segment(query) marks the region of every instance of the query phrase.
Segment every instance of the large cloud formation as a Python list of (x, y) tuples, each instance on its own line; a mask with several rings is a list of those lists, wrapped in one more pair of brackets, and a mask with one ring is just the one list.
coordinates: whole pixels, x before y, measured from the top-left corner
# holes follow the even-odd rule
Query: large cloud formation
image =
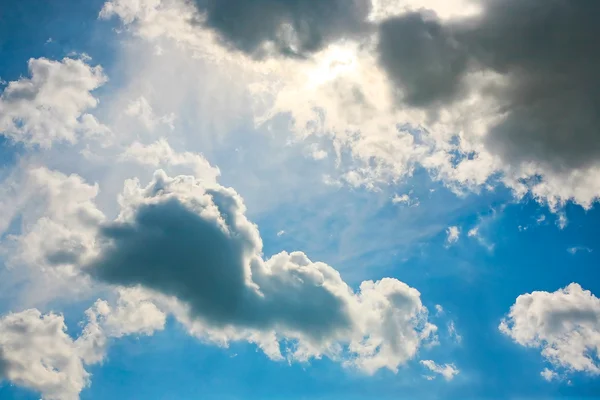
[[(491, 0), (472, 0), (445, 2), (434, 0), (379, 0), (366, 7), (354, 2), (318, 2), (325, 9), (312, 16), (313, 4), (301, 1), (247, 1), (237, 8), (227, 8), (232, 2), (160, 0), (114, 0), (106, 3), (101, 16), (118, 15), (131, 31), (153, 44), (167, 38), (206, 60), (217, 62), (219, 71), (226, 67), (242, 71), (238, 87), (247, 88), (259, 111), (251, 110), (257, 123), (265, 123), (284, 113), (292, 118), (292, 128), (301, 138), (330, 139), (340, 166), (340, 180), (351, 185), (373, 187), (410, 176), (415, 168), (422, 167), (455, 191), (478, 190), (488, 184), (504, 183), (519, 197), (527, 193), (556, 209), (571, 200), (587, 208), (600, 196), (598, 130), (598, 60), (594, 46), (598, 28), (594, 19), (599, 7), (595, 1)], [(302, 59), (274, 58), (258, 63), (242, 54), (267, 55), (271, 42), (279, 52), (304, 53)], [(216, 36), (229, 45), (221, 46), (214, 42)], [(349, 30), (349, 21), (362, 21)], [(353, 157), (346, 159), (340, 156), (346, 151)], [(313, 37), (324, 39), (311, 46)], [(266, 19), (259, 25), (257, 14)], [(233, 26), (231, 20), (245, 22)], [(243, 52), (229, 51), (233, 46)]]
[[(597, 361), (600, 356), (600, 300), (589, 291), (585, 290), (578, 284), (574, 283), (552, 293), (539, 291), (521, 295), (517, 299), (507, 316), (499, 326), (500, 331), (510, 337), (520, 345), (542, 349), (542, 355), (556, 368), (562, 368), (570, 371), (587, 372), (595, 375), (600, 374), (600, 366)], [(545, 369), (542, 374), (548, 380), (557, 373)]]
[(469, 80), (479, 72), (492, 72), (499, 75), (498, 83), (483, 89), (496, 99), (500, 121), (492, 127), (486, 138), (486, 145), (492, 153), (500, 155), (507, 163), (539, 162), (546, 168), (558, 172), (597, 165), (600, 154), (600, 94), (600, 81), (598, 74), (600, 59), (596, 50), (595, 39), (600, 33), (596, 18), (600, 10), (600, 3), (593, 1), (487, 0), (480, 15), (466, 19), (442, 21), (433, 14), (424, 12), (407, 14), (387, 20), (380, 25), (379, 55), (381, 63), (391, 77), (403, 90), (402, 102), (419, 107), (436, 107), (460, 100), (467, 90)]
[(266, 260), (262, 259), (262, 243), (257, 227), (246, 218), (244, 203), (235, 191), (215, 184), (210, 186), (190, 176), (169, 177), (159, 170), (148, 187), (141, 187), (136, 180), (129, 181), (121, 200), (122, 210), (115, 222), (102, 224), (99, 229), (98, 247), (84, 269), (98, 280), (120, 286), (146, 288), (165, 298), (174, 298), (186, 308), (188, 316), (181, 317), (190, 327), (199, 325), (213, 334), (220, 332), (224, 340), (244, 338), (258, 343), (272, 359), (283, 359), (278, 341), (285, 339), (295, 342), (294, 348), (285, 350), (289, 358), (303, 360), (324, 355), (353, 365), (369, 373), (385, 367), (395, 371), (399, 365), (414, 357), (422, 342), (431, 339), (437, 327), (427, 322), (427, 309), (422, 305), (419, 291), (395, 279), (387, 278), (377, 282), (364, 281), (356, 294), (344, 281), (337, 271), (324, 263), (313, 262), (300, 252), (278, 254)]

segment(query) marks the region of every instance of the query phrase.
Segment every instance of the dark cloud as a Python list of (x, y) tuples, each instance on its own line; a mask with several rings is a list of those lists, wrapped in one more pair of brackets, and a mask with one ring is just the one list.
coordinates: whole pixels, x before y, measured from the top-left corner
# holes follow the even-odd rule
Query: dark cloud
[(505, 118), (488, 133), (486, 145), (492, 152), (511, 162), (537, 161), (557, 171), (577, 169), (597, 163), (600, 159), (600, 53), (598, 47), (600, 32), (600, 2), (593, 0), (485, 0), (482, 15), (468, 19), (443, 22), (430, 15), (408, 14), (385, 21), (380, 27), (379, 57), (382, 65), (392, 80), (404, 91), (403, 102), (420, 107), (434, 107), (460, 99), (466, 88), (467, 73), (486, 70), (501, 74), (507, 79), (508, 85), (496, 88), (493, 93)]
[(262, 45), (269, 42), (274, 44), (279, 52), (289, 55), (301, 55), (319, 50), (328, 43), (335, 40), (357, 35), (367, 27), (366, 19), (371, 9), (371, 0), (198, 0), (193, 0), (205, 19), (204, 24), (213, 29), (229, 44), (238, 49), (250, 54), (262, 56)]
[(411, 13), (401, 17), (383, 21), (380, 26), (379, 56), (381, 65), (388, 71), (391, 79), (402, 88), (403, 95), (401, 100), (416, 106), (427, 106), (433, 103), (449, 101), (459, 95), (461, 79), (466, 69), (467, 63), (467, 54), (435, 16), (416, 13)]
[(261, 244), (255, 227), (239, 214), (239, 203), (229, 192), (213, 191), (207, 193), (218, 208), (218, 214), (210, 215), (210, 205), (200, 213), (183, 200), (174, 196), (157, 203), (140, 205), (131, 221), (111, 224), (101, 228), (101, 237), (108, 242), (100, 257), (88, 267), (93, 276), (106, 282), (127, 286), (141, 285), (167, 295), (174, 296), (190, 305), (193, 315), (215, 327), (235, 326), (263, 330), (276, 328), (301, 333), (316, 340), (333, 334), (338, 330), (351, 329), (351, 320), (343, 297), (329, 289), (324, 283), (322, 272), (300, 253), (281, 254), (265, 262), (258, 254)]

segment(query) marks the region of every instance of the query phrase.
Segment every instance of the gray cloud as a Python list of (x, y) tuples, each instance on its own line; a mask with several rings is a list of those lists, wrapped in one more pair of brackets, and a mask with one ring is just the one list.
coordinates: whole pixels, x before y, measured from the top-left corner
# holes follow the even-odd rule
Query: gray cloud
[(380, 26), (379, 57), (381, 65), (388, 71), (391, 79), (403, 89), (403, 101), (416, 106), (427, 106), (435, 102), (448, 101), (457, 96), (460, 92), (462, 76), (466, 70), (468, 57), (457, 41), (453, 39), (451, 34), (437, 19), (434, 15), (426, 15), (418, 13), (410, 13), (400, 17), (383, 21)]
[[(225, 203), (233, 200), (215, 192), (211, 195), (228, 225), (229, 233), (217, 224), (217, 219), (205, 219), (175, 198), (156, 204), (143, 205), (137, 210), (134, 221), (108, 225), (102, 229), (101, 235), (113, 243), (91, 269), (97, 278), (111, 283), (129, 286), (142, 285), (168, 295), (172, 295), (188, 303), (195, 315), (215, 326), (235, 325), (261, 329), (275, 328), (277, 324), (315, 336), (326, 335), (339, 328), (350, 328), (350, 318), (342, 300), (317, 281), (301, 280), (300, 275), (276, 276), (262, 270), (259, 260), (253, 257), (256, 243), (250, 231), (236, 230), (235, 211)], [(260, 292), (253, 286), (247, 284), (246, 263), (253, 264), (252, 275), (254, 281), (260, 283)], [(287, 262), (301, 261), (296, 257), (292, 256)]]
[(175, 316), (196, 335), (200, 331), (235, 340), (246, 339), (258, 343), (269, 356), (275, 359), (282, 359), (278, 341), (283, 338), (297, 342), (296, 349), (291, 350), (291, 359), (304, 359), (325, 354), (335, 359), (346, 345), (351, 358), (350, 364), (370, 373), (382, 368), (396, 370), (398, 366), (414, 356), (421, 343), (432, 338), (437, 328), (427, 321), (427, 309), (422, 305), (418, 291), (395, 279), (387, 278), (377, 282), (364, 281), (356, 293), (343, 281), (338, 271), (326, 264), (312, 261), (302, 252), (281, 253), (264, 260), (262, 253), (262, 243), (257, 227), (246, 218), (243, 201), (235, 191), (214, 184), (207, 187), (192, 177), (182, 176), (170, 178), (159, 170), (149, 186), (142, 188), (128, 183), (122, 202), (123, 210), (115, 222), (100, 225), (98, 255), (83, 268), (97, 279), (114, 285), (134, 288), (139, 286), (177, 301), (185, 307), (190, 316), (179, 314), (179, 305), (171, 310)]
[(600, 33), (597, 17), (600, 13), (600, 2), (589, 0), (574, 1), (562, 0), (487, 0), (481, 15), (467, 19), (443, 22), (429, 14), (407, 14), (383, 22), (380, 27), (379, 57), (382, 65), (392, 80), (403, 90), (403, 102), (420, 107), (433, 107), (460, 99), (467, 87), (469, 72), (492, 71), (506, 77), (508, 84), (488, 89), (488, 94), (495, 97), (505, 118), (491, 129), (486, 139), (487, 148), (512, 163), (535, 161), (558, 172), (587, 167), (598, 162), (600, 154), (600, 54), (597, 50), (597, 39)]
[(279, 52), (289, 55), (300, 55), (316, 51), (328, 43), (341, 38), (355, 36), (366, 28), (366, 20), (371, 8), (371, 0), (323, 0), (319, 1), (305, 0), (195, 0), (198, 10), (205, 16), (204, 24), (213, 29), (230, 45), (247, 53), (260, 56), (262, 52), (262, 46), (267, 43), (273, 43)]

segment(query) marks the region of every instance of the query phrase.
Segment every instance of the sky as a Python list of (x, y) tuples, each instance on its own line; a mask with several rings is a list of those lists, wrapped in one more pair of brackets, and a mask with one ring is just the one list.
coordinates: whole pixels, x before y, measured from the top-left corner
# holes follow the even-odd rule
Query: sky
[(590, 0), (211, 0), (0, 0), (0, 399), (90, 400), (95, 399), (286, 399), (600, 399), (600, 177), (600, 59), (596, 47), (600, 3)]

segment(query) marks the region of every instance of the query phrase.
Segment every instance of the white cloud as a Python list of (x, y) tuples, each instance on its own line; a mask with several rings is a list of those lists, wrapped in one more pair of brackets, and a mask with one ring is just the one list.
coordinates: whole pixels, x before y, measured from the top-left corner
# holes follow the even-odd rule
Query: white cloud
[(459, 240), (460, 234), (460, 229), (456, 226), (451, 226), (446, 229), (447, 237), (446, 241), (448, 245), (451, 245), (455, 243)]
[(577, 254), (579, 252), (584, 252), (591, 253), (593, 250), (587, 247), (583, 246), (575, 246), (567, 249), (567, 253), (568, 252), (573, 255)]
[(144, 145), (138, 142), (131, 144), (120, 156), (120, 160), (125, 161), (131, 161), (154, 167), (169, 167), (186, 166), (191, 168), (196, 178), (215, 183), (220, 173), (219, 169), (210, 165), (206, 159), (201, 155), (190, 152), (185, 152), (181, 153), (174, 151), (165, 139), (160, 139), (150, 145)]
[(436, 305), (435, 306), (436, 312), (436, 316), (439, 316), (443, 314), (444, 312), (444, 310), (442, 306), (438, 304)]
[[(447, 381), (451, 381), (454, 377), (460, 373), (454, 364), (448, 364), (440, 365), (431, 360), (421, 360), (420, 363), (432, 372), (441, 375)], [(430, 380), (434, 379), (436, 377), (428, 376), (427, 379)]]
[[(120, 200), (122, 210), (114, 223), (106, 224), (91, 201), (98, 191), (75, 176), (69, 177), (46, 170), (40, 170), (56, 197), (49, 200), (34, 228), (44, 221), (52, 222), (53, 229), (49, 235), (56, 235), (56, 226), (63, 226), (74, 239), (69, 241), (28, 241), (28, 250), (35, 255), (33, 262), (53, 268), (62, 264), (78, 278), (82, 272), (76, 265), (92, 263), (84, 270), (99, 280), (122, 286), (143, 286), (158, 293), (153, 296), (136, 292), (121, 292), (122, 298), (114, 308), (99, 300), (88, 313), (89, 323), (78, 342), (86, 362), (97, 362), (102, 359), (108, 338), (135, 332), (150, 333), (163, 326), (165, 312), (170, 312), (196, 336), (219, 343), (240, 340), (256, 343), (272, 358), (306, 361), (314, 357), (326, 356), (370, 374), (384, 367), (396, 372), (398, 367), (414, 357), (423, 343), (435, 342), (436, 327), (427, 321), (428, 310), (422, 305), (419, 291), (395, 279), (386, 278), (376, 282), (364, 281), (356, 293), (343, 281), (337, 271), (324, 263), (313, 262), (300, 252), (278, 254), (267, 260), (262, 259), (262, 241), (256, 227), (246, 219), (244, 203), (235, 191), (188, 176), (170, 178), (160, 171), (145, 189), (135, 180), (129, 181)], [(140, 224), (157, 224), (154, 228), (139, 230), (140, 249), (125, 236), (112, 234), (122, 229), (126, 231)], [(138, 268), (133, 259), (154, 251), (160, 252), (151, 257), (153, 263), (143, 262), (143, 271), (155, 270), (158, 275), (148, 275)], [(152, 234), (170, 229), (169, 224), (178, 220), (178, 212), (186, 215), (176, 230), (165, 236)], [(121, 251), (130, 252), (133, 257), (126, 267), (116, 269)], [(178, 256), (181, 274), (172, 274), (173, 257), (163, 258), (172, 251)], [(244, 309), (232, 314), (231, 302), (242, 296)], [(100, 229), (99, 236), (89, 235), (90, 225)], [(64, 195), (64, 207), (53, 208)], [(283, 339), (292, 347), (280, 349)], [(176, 239), (190, 230), (185, 241)], [(73, 198), (70, 188), (81, 192)], [(216, 262), (221, 263), (219, 268), (209, 268)], [(218, 251), (221, 245), (229, 248), (224, 252)], [(167, 299), (170, 295), (179, 299), (174, 302)], [(164, 276), (158, 282), (152, 276)], [(222, 261), (220, 254), (229, 254)]]
[[(381, 66), (376, 49), (377, 38), (366, 35), (356, 42), (333, 43), (303, 60), (269, 59), (258, 61), (220, 45), (213, 31), (198, 24), (188, 24), (198, 13), (191, 3), (174, 0), (113, 0), (105, 4), (101, 18), (119, 17), (129, 33), (163, 49), (169, 47), (185, 48), (191, 60), (201, 59), (212, 65), (209, 74), (217, 78), (224, 69), (239, 78), (238, 84), (229, 86), (249, 88), (249, 92), (236, 98), (250, 100), (242, 105), (230, 97), (231, 90), (211, 93), (207, 109), (218, 109), (218, 113), (208, 113), (206, 120), (215, 115), (249, 117), (258, 126), (267, 126), (282, 115), (289, 115), (292, 129), (299, 139), (314, 138), (329, 141), (334, 149), (339, 177), (332, 179), (354, 186), (373, 188), (408, 178), (416, 168), (423, 167), (456, 192), (477, 191), (501, 183), (512, 189), (518, 199), (528, 193), (556, 211), (570, 200), (588, 209), (600, 193), (597, 166), (591, 165), (567, 171), (557, 171), (547, 168), (543, 162), (510, 160), (489, 142), (493, 128), (506, 121), (510, 116), (500, 112), (503, 108), (500, 94), (512, 92), (515, 76), (489, 67), (464, 76), (460, 98), (429, 108), (397, 103), (397, 97), (402, 97), (402, 89), (391, 84), (388, 76)], [(493, 17), (487, 5), (477, 1), (459, 0), (449, 2), (434, 0), (377, 0), (374, 4), (370, 20), (375, 21), (424, 9), (432, 10), (441, 18), (440, 23), (457, 23), (455, 19), (468, 16)], [(325, 152), (319, 150), (310, 154), (317, 158), (324, 158)], [(351, 159), (343, 158), (341, 154), (349, 154)]]
[(392, 199), (392, 203), (395, 204), (401, 204), (406, 205), (410, 207), (418, 207), (420, 204), (419, 200), (420, 199), (411, 197), (410, 194), (405, 194), (401, 195), (395, 194)]
[(79, 392), (89, 384), (89, 375), (85, 370), (74, 341), (67, 335), (63, 317), (55, 314), (42, 315), (37, 309), (32, 309), (17, 313), (12, 313), (0, 318), (0, 379), (7, 379), (16, 384), (41, 393), (45, 400), (75, 400), (79, 398)]
[(90, 375), (83, 366), (99, 363), (104, 359), (109, 339), (136, 334), (151, 335), (155, 331), (164, 328), (166, 316), (157, 306), (148, 299), (148, 295), (140, 289), (119, 289), (116, 305), (112, 306), (106, 301), (99, 299), (86, 313), (88, 320), (78, 338), (74, 340), (66, 333), (67, 329), (63, 316), (51, 313), (43, 315), (38, 309), (31, 309), (16, 313), (10, 313), (0, 318), (0, 380), (6, 379), (17, 385), (39, 392), (45, 400), (78, 400), (80, 392), (90, 384)]
[(552, 293), (540, 291), (519, 296), (507, 315), (502, 321), (499, 327), (500, 331), (510, 337), (517, 343), (523, 346), (541, 349), (541, 354), (556, 368), (563, 368), (568, 371), (585, 372), (596, 375), (600, 373), (600, 367), (596, 361), (600, 355), (600, 300), (589, 291), (583, 290), (580, 285), (573, 283)]
[[(196, 336), (219, 343), (240, 340), (256, 343), (272, 358), (306, 361), (314, 357), (326, 356), (370, 374), (384, 367), (396, 372), (398, 367), (414, 357), (422, 344), (435, 341), (436, 327), (427, 321), (428, 310), (422, 305), (419, 291), (395, 279), (385, 278), (377, 282), (364, 281), (356, 293), (343, 281), (337, 271), (324, 263), (312, 262), (302, 252), (281, 253), (266, 260), (262, 258), (262, 241), (255, 225), (247, 220), (243, 201), (235, 191), (188, 176), (171, 178), (158, 171), (152, 183), (142, 188), (136, 180), (129, 181), (120, 200), (122, 210), (114, 223), (101, 223), (92, 250), (81, 247), (82, 254), (76, 253), (60, 261), (89, 264), (84, 270), (99, 280), (121, 286), (142, 286), (157, 293), (154, 300), (120, 301), (114, 311), (103, 302), (98, 302), (88, 314), (90, 322), (81, 342), (89, 362), (101, 360), (107, 335), (115, 337), (132, 331), (157, 330), (164, 324), (163, 310), (171, 312)], [(53, 252), (43, 251), (47, 259), (62, 252), (63, 245), (58, 242)], [(280, 343), (283, 339), (293, 344), (282, 352)], [(122, 265), (119, 260), (127, 252), (130, 261)], [(142, 316), (131, 310), (145, 309)], [(176, 223), (178, 229), (171, 231), (171, 223)], [(174, 259), (180, 268), (172, 270)], [(177, 300), (164, 300), (173, 295)]]
[(174, 125), (175, 116), (173, 113), (159, 117), (156, 116), (150, 104), (144, 96), (140, 96), (135, 100), (129, 103), (129, 104), (125, 110), (125, 114), (131, 116), (138, 118), (144, 127), (149, 130), (154, 130), (157, 124), (161, 123), (166, 125), (173, 129), (174, 129), (173, 123)]
[(30, 145), (38, 145), (45, 148), (51, 147), (54, 142), (75, 143), (80, 136), (92, 136), (97, 135), (101, 138), (109, 134), (108, 128), (102, 125), (91, 115), (85, 112), (97, 106), (98, 100), (90, 93), (108, 80), (100, 66), (90, 66), (81, 60), (66, 58), (60, 61), (54, 61), (43, 58), (29, 60), (28, 66), (31, 77), (10, 82), (0, 94), (0, 131), (14, 140)]
[(462, 341), (462, 336), (457, 332), (454, 321), (449, 321), (447, 327), (449, 336), (455, 340), (459, 345)]
[(547, 368), (545, 368), (540, 374), (545, 380), (549, 382), (558, 378), (558, 374), (554, 371), (551, 370)]

